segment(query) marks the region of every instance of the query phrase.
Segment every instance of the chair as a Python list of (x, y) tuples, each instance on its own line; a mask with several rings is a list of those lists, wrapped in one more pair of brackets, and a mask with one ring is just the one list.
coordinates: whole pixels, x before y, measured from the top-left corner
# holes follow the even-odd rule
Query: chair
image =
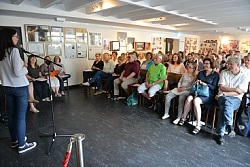
[(63, 80), (64, 86), (64, 88), (66, 84), (67, 90), (68, 92), (69, 90), (68, 78), (65, 80)]
[[(215, 127), (214, 129), (215, 125), (215, 124), (217, 112), (219, 110), (219, 106), (217, 105), (215, 105), (214, 108), (212, 123), (212, 128), (214, 131)], [(233, 124), (233, 128), (235, 128), (237, 113), (238, 113), (238, 109), (236, 110), (234, 110), (234, 117)], [(209, 113), (209, 108), (207, 111), (206, 117), (206, 121), (205, 122), (207, 126), (207, 124)]]

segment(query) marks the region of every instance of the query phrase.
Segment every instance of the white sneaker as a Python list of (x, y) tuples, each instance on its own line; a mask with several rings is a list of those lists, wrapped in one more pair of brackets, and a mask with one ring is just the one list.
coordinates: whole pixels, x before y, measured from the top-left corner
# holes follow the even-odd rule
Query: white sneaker
[(174, 120), (173, 123), (173, 124), (177, 125), (179, 123), (180, 119), (181, 118), (178, 118)]
[(165, 114), (162, 118), (163, 120), (169, 118), (171, 116), (169, 114)]
[(90, 86), (89, 82), (86, 82), (82, 83), (82, 85), (86, 86)]

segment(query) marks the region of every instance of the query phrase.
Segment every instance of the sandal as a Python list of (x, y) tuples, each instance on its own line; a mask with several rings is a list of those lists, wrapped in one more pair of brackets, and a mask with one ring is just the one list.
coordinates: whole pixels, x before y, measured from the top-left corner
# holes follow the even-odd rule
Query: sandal
[(200, 133), (198, 132), (202, 129), (201, 128), (200, 126), (196, 126), (193, 131), (193, 135), (194, 134)]
[(186, 121), (182, 118), (179, 122), (178, 124), (181, 126), (183, 126), (185, 122)]

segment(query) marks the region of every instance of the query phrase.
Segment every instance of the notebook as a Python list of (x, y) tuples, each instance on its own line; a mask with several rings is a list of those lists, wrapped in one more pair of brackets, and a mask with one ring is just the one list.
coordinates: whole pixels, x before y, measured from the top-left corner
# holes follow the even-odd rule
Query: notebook
[(54, 70), (54, 71), (50, 73), (50, 77), (53, 77), (57, 75), (60, 71), (61, 70)]

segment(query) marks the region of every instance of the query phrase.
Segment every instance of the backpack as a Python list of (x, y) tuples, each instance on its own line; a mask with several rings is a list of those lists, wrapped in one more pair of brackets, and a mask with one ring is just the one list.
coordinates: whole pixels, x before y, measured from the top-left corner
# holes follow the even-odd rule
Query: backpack
[(241, 113), (237, 113), (240, 115), (237, 117), (236, 128), (235, 126), (235, 131), (238, 135), (245, 136), (245, 137), (250, 136), (250, 106), (248, 106), (243, 109)]
[(138, 100), (137, 91), (134, 90), (131, 95), (127, 98), (127, 105), (129, 106), (133, 106), (138, 105)]

